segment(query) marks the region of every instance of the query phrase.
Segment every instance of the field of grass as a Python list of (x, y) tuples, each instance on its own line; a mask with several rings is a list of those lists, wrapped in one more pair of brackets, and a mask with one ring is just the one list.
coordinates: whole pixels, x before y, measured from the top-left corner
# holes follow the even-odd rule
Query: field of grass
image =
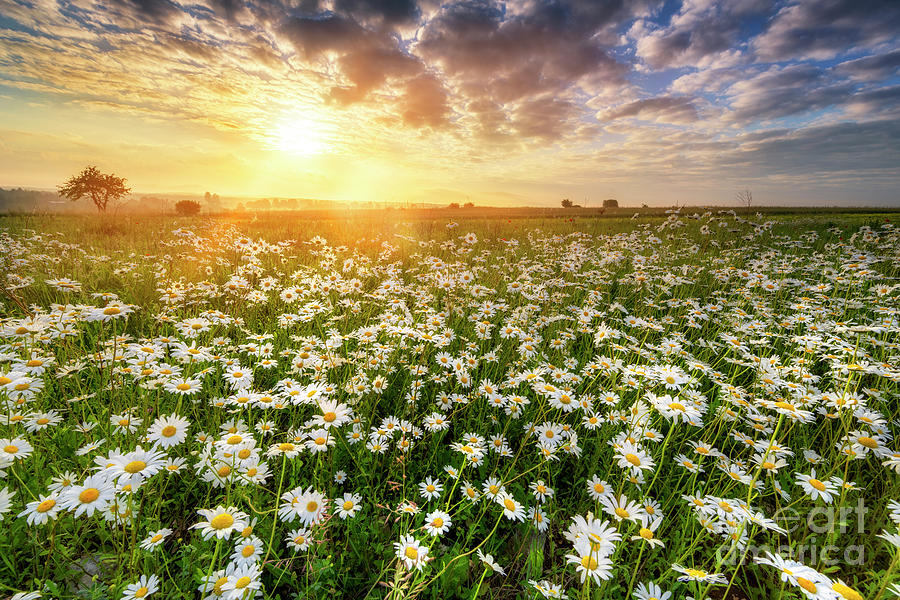
[(721, 211), (635, 214), (624, 208), (622, 216), (581, 211), (370, 211), (251, 215), (202, 219), (0, 216), (0, 266), (7, 292), (0, 299), (0, 540), (0, 598), (192, 598), (219, 599), (368, 598), (777, 599), (875, 600), (898, 596), (900, 457), (893, 435), (900, 426), (900, 240), (895, 213), (859, 212), (742, 214)]

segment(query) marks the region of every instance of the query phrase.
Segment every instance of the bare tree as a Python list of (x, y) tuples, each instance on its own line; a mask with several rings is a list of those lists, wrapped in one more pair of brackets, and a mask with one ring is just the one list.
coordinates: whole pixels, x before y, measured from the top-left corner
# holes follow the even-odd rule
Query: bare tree
[(99, 212), (105, 212), (110, 201), (118, 199), (132, 191), (125, 184), (125, 179), (118, 177), (113, 174), (103, 174), (94, 166), (88, 166), (79, 174), (71, 178), (58, 188), (60, 195), (72, 201), (76, 201), (86, 196), (90, 197)]
[(750, 212), (753, 201), (752, 191), (748, 188), (744, 190), (737, 192), (735, 197), (739, 204), (746, 206), (748, 214)]

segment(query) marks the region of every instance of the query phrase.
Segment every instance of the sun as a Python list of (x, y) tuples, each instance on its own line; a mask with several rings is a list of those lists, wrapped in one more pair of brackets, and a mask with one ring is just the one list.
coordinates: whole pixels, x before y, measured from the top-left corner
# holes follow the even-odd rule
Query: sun
[(300, 155), (315, 155), (327, 152), (331, 146), (331, 133), (327, 125), (311, 115), (301, 114), (291, 114), (282, 119), (274, 128), (270, 141), (272, 147), (285, 154)]

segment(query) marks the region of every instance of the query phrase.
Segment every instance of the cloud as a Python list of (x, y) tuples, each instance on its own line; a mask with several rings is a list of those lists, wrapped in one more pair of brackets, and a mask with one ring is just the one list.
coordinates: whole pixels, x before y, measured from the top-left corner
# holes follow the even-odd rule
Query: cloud
[(407, 125), (415, 128), (428, 127), (436, 129), (446, 126), (449, 120), (450, 110), (448, 103), (448, 93), (439, 79), (431, 74), (422, 74), (407, 82), (405, 90), (400, 101), (402, 121)]
[(624, 118), (634, 118), (661, 123), (689, 123), (698, 120), (698, 112), (691, 98), (683, 97), (663, 96), (655, 98), (640, 100), (616, 107), (598, 115), (598, 119), (605, 121), (611, 121)]
[(729, 0), (718, 2), (707, 0), (684, 1), (680, 11), (673, 15), (668, 25), (660, 27), (649, 20), (635, 22), (628, 34), (635, 42), (637, 56), (653, 69), (692, 66), (707, 66), (713, 63), (733, 63), (740, 60), (742, 51), (738, 46), (746, 23), (767, 13), (771, 9), (773, 2), (769, 0)]
[[(504, 134), (498, 127), (509, 125), (520, 136), (546, 138), (564, 134), (562, 126), (574, 115), (570, 97), (580, 89), (597, 85), (622, 85), (629, 67), (613, 58), (594, 37), (614, 20), (629, 12), (625, 3), (612, 3), (604, 9), (589, 2), (529, 2), (512, 14), (505, 12), (504, 5), (487, 0), (465, 0), (444, 5), (423, 28), (414, 49), (415, 54), (440, 71), (476, 109), (480, 131), (487, 136), (498, 137)], [(534, 106), (547, 107), (546, 123), (536, 127), (533, 115)], [(547, 101), (546, 96), (552, 96), (556, 101)]]
[[(479, 174), (500, 190), (510, 178), (538, 182), (549, 191), (551, 176), (564, 180), (574, 172), (584, 182), (613, 170), (620, 180), (649, 173), (661, 181), (698, 185), (730, 170), (761, 175), (767, 169), (788, 178), (835, 168), (849, 178), (842, 164), (889, 178), (884, 156), (896, 159), (896, 149), (883, 136), (896, 133), (900, 99), (899, 2), (820, 0), (674, 0), (197, 0), (189, 5), (176, 0), (65, 0), (0, 0), (5, 19), (0, 26), (0, 80), (18, 105), (6, 114), (14, 115), (35, 98), (63, 108), (68, 120), (86, 114), (119, 116), (131, 123), (171, 123), (210, 136), (223, 135), (266, 153), (288, 124), (297, 121), (329, 132), (327, 150), (347, 165), (349, 156), (407, 165), (432, 174), (449, 164)], [(828, 147), (828, 134), (856, 154)], [(870, 142), (853, 134), (853, 129), (875, 137)]]
[(745, 136), (736, 150), (721, 157), (720, 162), (722, 166), (746, 168), (762, 176), (781, 173), (816, 175), (853, 172), (892, 172), (900, 162), (900, 119), (862, 124), (846, 122), (805, 128), (798, 130), (781, 130), (762, 136)]
[(900, 50), (895, 50), (887, 53), (868, 56), (843, 62), (834, 67), (834, 73), (844, 75), (857, 80), (868, 81), (877, 81), (887, 79), (900, 73)]
[(897, 41), (900, 30), (900, 3), (895, 0), (805, 0), (791, 3), (779, 10), (765, 31), (753, 40), (753, 47), (759, 59), (771, 62), (795, 61), (799, 59), (812, 59), (823, 60), (842, 55), (854, 50), (870, 48), (885, 42)]
[(843, 103), (853, 95), (856, 86), (848, 83), (834, 82), (823, 68), (806, 64), (799, 64), (785, 67), (774, 66), (757, 75), (736, 83), (729, 87), (726, 94), (730, 109), (729, 120), (740, 123), (747, 123), (762, 120), (771, 120), (794, 115), (800, 115)]

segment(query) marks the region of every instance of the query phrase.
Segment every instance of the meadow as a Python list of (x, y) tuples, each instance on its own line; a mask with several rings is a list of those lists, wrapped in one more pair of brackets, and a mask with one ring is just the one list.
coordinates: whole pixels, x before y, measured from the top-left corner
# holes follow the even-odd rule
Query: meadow
[(880, 600), (900, 595), (900, 454), (892, 433), (900, 427), (900, 241), (895, 212), (770, 213), (688, 210), (598, 217), (590, 211), (492, 214), (393, 210), (354, 214), (281, 214), (187, 219), (0, 216), (0, 265), (6, 286), (0, 311), (0, 597), (117, 599), (475, 598)]

